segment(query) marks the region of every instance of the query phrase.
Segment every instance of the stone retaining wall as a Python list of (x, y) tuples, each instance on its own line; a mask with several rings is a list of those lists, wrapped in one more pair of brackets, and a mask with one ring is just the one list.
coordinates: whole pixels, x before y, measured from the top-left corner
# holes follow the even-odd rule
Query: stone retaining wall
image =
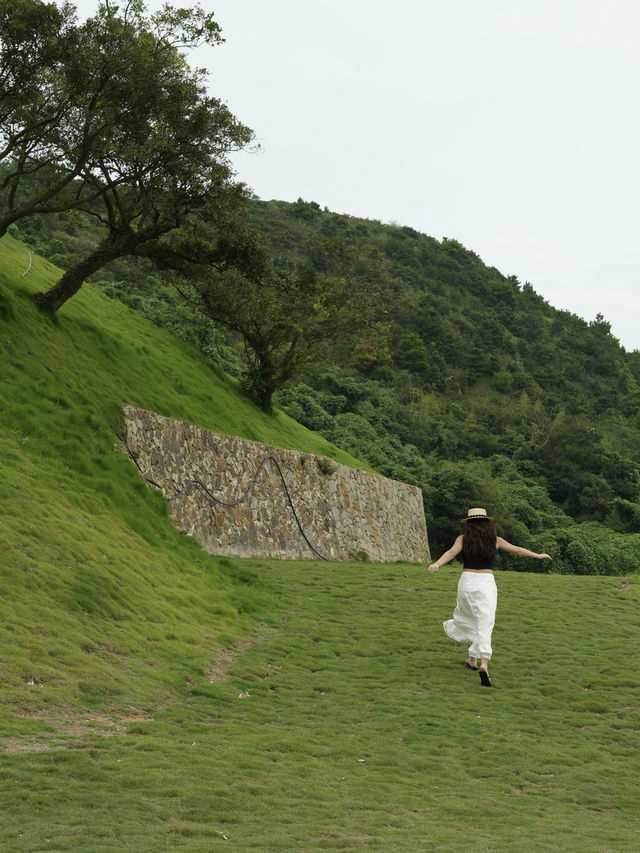
[[(171, 518), (180, 530), (195, 537), (209, 553), (240, 557), (348, 560), (364, 555), (376, 562), (408, 561), (425, 562), (430, 560), (422, 493), (419, 488), (336, 463), (326, 457), (277, 448), (213, 432), (127, 405), (124, 409), (127, 443), (145, 477), (159, 484), (168, 500)], [(207, 490), (192, 482), (181, 496), (171, 499), (190, 482), (198, 479)]]

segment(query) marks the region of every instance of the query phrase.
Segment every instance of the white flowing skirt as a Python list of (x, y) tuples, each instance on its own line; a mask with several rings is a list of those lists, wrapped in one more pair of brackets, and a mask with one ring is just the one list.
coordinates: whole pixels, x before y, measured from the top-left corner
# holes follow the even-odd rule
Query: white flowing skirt
[(456, 607), (452, 619), (443, 622), (444, 631), (451, 639), (461, 643), (469, 643), (469, 657), (490, 659), (492, 655), (491, 637), (494, 625), (497, 602), (497, 588), (493, 574), (462, 571), (458, 586)]

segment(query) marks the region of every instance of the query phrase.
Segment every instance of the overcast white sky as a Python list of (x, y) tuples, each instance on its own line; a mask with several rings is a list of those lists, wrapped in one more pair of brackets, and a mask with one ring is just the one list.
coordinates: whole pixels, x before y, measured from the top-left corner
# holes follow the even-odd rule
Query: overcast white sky
[[(592, 321), (600, 311), (626, 350), (640, 349), (640, 239), (638, 224), (640, 208), (640, 63), (636, 44), (640, 25), (640, 2), (625, 0), (392, 0), (202, 0), (201, 7), (214, 12), (227, 42), (219, 47), (199, 51), (191, 61), (210, 70), (210, 92), (227, 103), (235, 115), (254, 130), (261, 151), (236, 156), (237, 173), (261, 199), (312, 200), (335, 212), (407, 225), (438, 239), (455, 238), (501, 272), (529, 283), (550, 303)], [(75, 0), (81, 16), (95, 13), (99, 0)], [(191, 0), (172, 0), (175, 6), (192, 6)], [(158, 0), (147, 0), (149, 10), (160, 7)]]

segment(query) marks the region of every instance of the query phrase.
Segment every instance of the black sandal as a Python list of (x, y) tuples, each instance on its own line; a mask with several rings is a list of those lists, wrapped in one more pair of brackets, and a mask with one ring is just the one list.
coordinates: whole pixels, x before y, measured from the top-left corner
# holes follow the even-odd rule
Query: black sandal
[(481, 682), (481, 686), (486, 687), (491, 687), (492, 685), (487, 671), (483, 669), (479, 669), (479, 674)]
[(465, 665), (469, 668), (475, 671), (476, 671), (480, 668), (476, 665), (472, 665), (469, 663), (469, 659), (468, 659), (466, 660), (465, 661)]

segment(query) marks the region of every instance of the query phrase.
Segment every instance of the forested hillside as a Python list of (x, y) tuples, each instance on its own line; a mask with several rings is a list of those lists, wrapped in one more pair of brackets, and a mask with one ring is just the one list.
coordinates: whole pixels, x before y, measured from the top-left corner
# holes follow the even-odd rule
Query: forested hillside
[[(331, 213), (312, 202), (288, 203), (253, 199), (250, 212), (256, 228), (271, 241), (275, 263), (286, 271), (302, 261), (322, 266), (308, 251), (309, 242), (319, 238), (350, 246), (352, 259), (345, 276), (379, 296), (377, 313), (356, 336), (333, 345), (330, 357), (302, 370), (276, 394), (276, 403), (294, 418), (389, 476), (422, 486), (432, 549), (435, 553), (448, 545), (468, 504), (486, 505), (498, 517), (502, 534), (521, 544), (554, 553), (554, 570), (587, 573), (624, 573), (635, 570), (640, 556), (639, 413), (640, 352), (626, 353), (601, 315), (590, 322), (550, 306), (531, 286), (485, 265), (480, 257), (454, 239), (437, 240), (408, 228)], [(193, 344), (226, 370), (240, 376), (243, 370), (242, 338), (221, 328), (180, 297), (169, 276), (144, 263), (122, 258), (90, 279), (102, 288)], [(97, 227), (81, 213), (22, 221), (14, 232), (55, 263), (65, 268), (99, 239)]]
[[(313, 233), (350, 235), (360, 243), (365, 275), (382, 294), (388, 310), (349, 354), (335, 352), (337, 365), (316, 371), (281, 397), (285, 408), (399, 476), (421, 476), (426, 483), (432, 533), (445, 532), (448, 518), (474, 494), (498, 510), (503, 519), (514, 516), (530, 529), (542, 529), (544, 520), (535, 516), (536, 494), (540, 487), (557, 508), (578, 521), (597, 521), (624, 532), (639, 531), (638, 480), (638, 450), (640, 353), (625, 353), (601, 315), (590, 322), (550, 306), (530, 285), (486, 266), (476, 254), (453, 239), (439, 241), (410, 229), (339, 216), (302, 202), (293, 205), (271, 202), (255, 204), (255, 217), (284, 257), (292, 257)], [(394, 439), (375, 442), (364, 421), (379, 435)], [(516, 495), (524, 489), (526, 510)], [(323, 423), (326, 413), (334, 417), (331, 425)], [(411, 457), (416, 447), (420, 463)]]

